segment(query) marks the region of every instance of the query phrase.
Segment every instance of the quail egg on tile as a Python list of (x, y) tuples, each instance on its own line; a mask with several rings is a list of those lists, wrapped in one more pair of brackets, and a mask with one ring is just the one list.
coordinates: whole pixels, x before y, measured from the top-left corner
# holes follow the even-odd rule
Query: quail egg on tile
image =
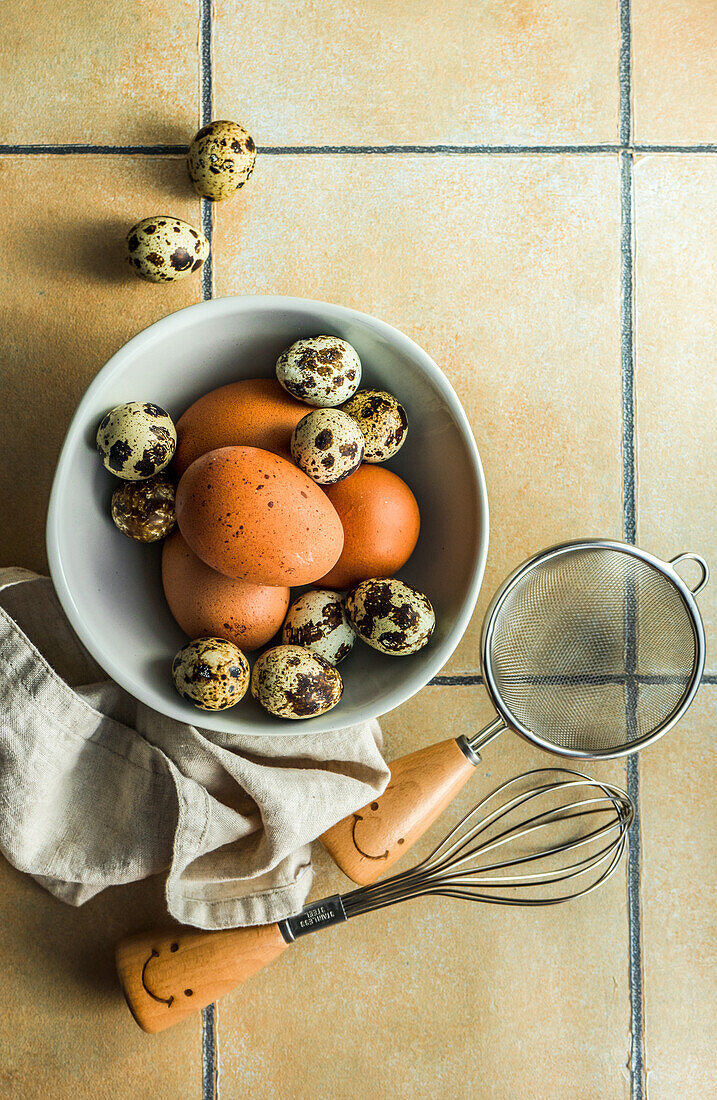
[(142, 220), (131, 228), (127, 235), (128, 261), (135, 274), (144, 279), (156, 283), (174, 281), (199, 270), (209, 253), (209, 242), (203, 233), (180, 219), (167, 215), (158, 215)]
[(396, 579), (371, 579), (362, 582), (346, 595), (345, 606), (349, 620), (357, 633), (367, 644), (385, 654), (402, 656), (417, 652), (427, 644), (435, 628), (435, 616), (433, 608), (428, 598), (411, 585)]
[(278, 717), (294, 720), (313, 718), (330, 710), (341, 700), (343, 689), (341, 674), (328, 661), (307, 649), (296, 645), (279, 645), (268, 650), (257, 659), (251, 674), (251, 694), (267, 711)]
[(334, 336), (320, 335), (315, 337), (299, 339), (283, 352), (276, 363), (276, 375), (283, 388), (295, 397), (317, 407), (332, 407), (340, 405), (353, 395), (359, 386), (361, 378), (361, 362), (354, 348), (345, 341)]
[(158, 541), (170, 533), (176, 522), (174, 502), (175, 498), (174, 484), (166, 474), (160, 473), (152, 477), (138, 482), (123, 482), (114, 490), (111, 503), (111, 515), (116, 526), (124, 535), (139, 542), (148, 543)]
[(360, 466), (364, 453), (364, 437), (356, 422), (349, 416), (335, 408), (320, 408), (306, 415), (297, 425), (293, 432), (291, 440), (291, 453), (294, 460), (305, 473), (320, 485), (332, 485), (351, 475)]
[(100, 422), (96, 438), (96, 445), (106, 469), (123, 480), (138, 481), (151, 477), (166, 467), (174, 454), (177, 439), (175, 427), (168, 413), (156, 404), (144, 402), (130, 402), (114, 407)]
[(408, 428), (408, 422), (405, 410), (393, 395), (385, 391), (361, 390), (342, 406), (342, 410), (354, 419), (363, 433), (365, 441), (364, 461), (371, 463), (378, 463), (386, 461), (399, 451), (405, 440)]
[(335, 667), (352, 651), (355, 640), (355, 634), (346, 616), (341, 597), (335, 592), (327, 590), (317, 590), (303, 593), (290, 606), (283, 628), (282, 643), (305, 647)]
[(205, 637), (193, 641), (180, 648), (173, 661), (172, 672), (175, 687), (182, 697), (201, 709), (214, 711), (227, 709), (240, 701), (246, 693), (250, 678), (249, 663), (240, 649), (230, 641), (216, 637)]
[(189, 148), (187, 163), (190, 177), (199, 195), (213, 201), (223, 200), (235, 194), (251, 176), (256, 160), (256, 147), (252, 138), (243, 126), (231, 121), (217, 120), (201, 128), (195, 135)]

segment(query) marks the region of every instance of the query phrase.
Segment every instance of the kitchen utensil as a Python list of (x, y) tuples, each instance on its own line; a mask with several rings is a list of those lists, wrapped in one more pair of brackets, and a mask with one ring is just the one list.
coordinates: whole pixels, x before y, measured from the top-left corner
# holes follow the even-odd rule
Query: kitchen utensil
[[(474, 736), (449, 739), (392, 762), (390, 784), (380, 797), (328, 830), (320, 839), (343, 871), (357, 883), (375, 882), (423, 834), (466, 782), (480, 760), (480, 751), (506, 729), (514, 730), (535, 745), (557, 755), (592, 759), (628, 755), (652, 743), (677, 722), (694, 698), (706, 660), (704, 631), (694, 596), (704, 587), (710, 572), (701, 556), (685, 552), (667, 563), (633, 546), (602, 539), (569, 542), (543, 551), (520, 566), (502, 585), (488, 608), (482, 631), (481, 662), (485, 685), (498, 716)], [(674, 567), (689, 558), (700, 566), (702, 577), (691, 590)]]
[[(97, 374), (81, 400), (68, 431), (56, 471), (47, 522), (48, 557), (55, 590), (74, 629), (94, 658), (121, 687), (156, 711), (183, 722), (222, 733), (278, 737), (320, 733), (366, 721), (402, 704), (435, 676), (458, 644), (471, 618), (482, 579), (488, 543), (488, 509), (485, 479), (469, 423), (450, 382), (427, 353), (401, 332), (376, 318), (341, 306), (290, 297), (229, 297), (203, 302), (167, 316), (129, 341)], [(118, 404), (137, 399), (157, 403), (175, 419), (201, 394), (238, 379), (273, 376), (277, 355), (298, 338), (321, 333), (335, 334), (349, 341), (362, 358), (364, 387), (392, 391), (406, 407), (410, 425), (408, 439), (389, 465), (414, 490), (421, 510), (422, 526), (419, 543), (400, 576), (428, 595), (436, 611), (438, 628), (427, 647), (407, 661), (394, 661), (361, 644), (341, 668), (345, 689), (340, 704), (327, 714), (300, 722), (272, 717), (248, 696), (235, 708), (221, 712), (199, 711), (178, 695), (171, 680), (171, 659), (187, 640), (166, 606), (160, 578), (160, 546), (134, 544), (119, 534), (108, 516), (113, 479), (103, 468), (94, 447), (96, 429), (105, 412)]]
[(379, 882), (309, 904), (298, 914), (276, 924), (214, 932), (189, 929), (144, 932), (124, 940), (117, 949), (117, 970), (128, 1005), (138, 1025), (148, 1032), (159, 1032), (222, 996), (282, 953), (295, 938), (364, 913), (423, 895), (435, 895), (506, 905), (552, 905), (590, 892), (607, 879), (620, 862), (633, 814), (632, 802), (621, 788), (563, 768), (536, 770), (506, 782), (468, 813), (426, 858), (411, 869)]

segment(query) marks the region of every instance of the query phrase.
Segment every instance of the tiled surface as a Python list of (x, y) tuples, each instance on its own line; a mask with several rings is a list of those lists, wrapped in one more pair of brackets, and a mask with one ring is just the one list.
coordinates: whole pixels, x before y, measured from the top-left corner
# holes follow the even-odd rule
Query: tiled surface
[(86, 7), (70, 0), (54, 2), (51, 15), (42, 0), (26, 0), (21, 4), (4, 6), (0, 61), (6, 93), (0, 105), (0, 141), (21, 144), (63, 143), (139, 145), (183, 143), (198, 125), (199, 63), (197, 41), (199, 18), (196, 0), (129, 0), (119, 5), (110, 0), (95, 0)]
[(240, 115), (263, 145), (372, 144), (479, 144), (616, 142), (618, 129), (618, 5), (592, 0), (553, 0), (549, 3), (453, 0), (438, 4), (431, 0), (374, 0), (358, 5), (348, 0), (299, 0), (288, 8), (282, 0), (246, 4), (240, 0), (216, 0), (215, 62), (216, 82), (215, 104), (219, 118)]
[(3, 400), (0, 404), (0, 512), (3, 532), (0, 542), (0, 562), (46, 571), (44, 540), (45, 514), (55, 461), (72, 413), (85, 388), (103, 364), (127, 339), (160, 317), (202, 298), (199, 277), (163, 287), (139, 281), (123, 262), (124, 237), (130, 225), (151, 212), (168, 211), (197, 224), (200, 208), (187, 180), (183, 159), (101, 157), (97, 156), (1, 157), (0, 162), (0, 216), (3, 225), (2, 312), (3, 337), (0, 346)]
[(717, 723), (717, 685), (706, 685), (682, 725), (669, 733), (660, 747), (645, 753), (641, 761), (641, 797), (643, 820), (643, 859), (642, 898), (645, 953), (646, 1068), (649, 1099), (654, 1100), (713, 1096), (715, 1089), (714, 1053), (717, 1046), (717, 1019), (714, 1009), (714, 978), (717, 965), (717, 806), (714, 794), (714, 779), (717, 768), (714, 731)]
[(168, 1100), (201, 1095), (201, 1066), (200, 1017), (150, 1040), (132, 1022), (117, 987), (112, 954), (119, 937), (141, 929), (148, 921), (167, 924), (162, 882), (157, 879), (129, 888), (109, 890), (77, 910), (59, 903), (37, 884), (0, 861), (0, 919), (3, 929), (3, 1020), (0, 1029), (0, 1086), (3, 1096), (27, 1099), (45, 1097), (59, 1100)]
[(682, 145), (694, 143), (714, 143), (717, 139), (717, 68), (715, 64), (715, 42), (717, 38), (717, 7), (711, 0), (632, 0), (632, 30), (635, 139), (641, 143), (662, 143)]
[(482, 617), (490, 597), (507, 574), (532, 553), (562, 540), (596, 533), (619, 538), (622, 522), (621, 394), (620, 356), (619, 181), (614, 157), (471, 156), (467, 157), (303, 155), (265, 158), (244, 204), (218, 209), (214, 236), (218, 294), (276, 292), (339, 302), (389, 320), (421, 344), (449, 376), (468, 413), (485, 468), (490, 506), (490, 551), (482, 593), (471, 626), (448, 666), (449, 671), (477, 671)]
[[(637, 234), (637, 338), (639, 351), (636, 376), (638, 436), (638, 534), (641, 545), (668, 558), (686, 550), (701, 552), (716, 571), (715, 520), (717, 513), (717, 488), (713, 474), (717, 466), (717, 375), (713, 361), (717, 337), (717, 311), (714, 306), (714, 278), (717, 267), (717, 207), (703, 198), (717, 192), (717, 158), (684, 155), (640, 158), (635, 165), (635, 199)], [(707, 632), (707, 668), (717, 670), (717, 588), (713, 582), (698, 596)], [(684, 568), (686, 577), (693, 583), (698, 574)]]
[[(147, 323), (203, 296), (200, 279), (158, 288), (134, 281), (121, 263), (122, 237), (131, 221), (163, 209), (197, 223), (201, 215), (179, 156), (11, 154), (9, 144), (183, 145), (204, 115), (238, 117), (264, 147), (299, 147), (295, 154), (261, 155), (252, 182), (232, 204), (215, 209), (214, 270), (216, 293), (283, 292), (337, 300), (377, 314), (416, 337), (448, 373), (466, 406), (484, 459), (492, 507), (490, 555), (479, 613), (447, 672), (474, 672), (479, 614), (506, 570), (551, 541), (596, 531), (617, 536), (636, 519), (638, 542), (663, 555), (694, 548), (715, 560), (714, 439), (714, 156), (585, 150), (618, 141), (685, 146), (716, 141), (715, 11), (707, 0), (566, 0), (444, 4), (242, 3), (232, 0), (133, 0), (121, 8), (97, 0), (89, 8), (16, 5), (6, 13), (0, 70), (13, 94), (4, 98), (0, 161), (3, 238), (0, 439), (0, 561), (44, 569), (43, 520), (52, 471), (66, 423), (84, 387), (113, 351)], [(340, 1100), (380, 1097), (680, 1100), (714, 1091), (714, 812), (712, 741), (717, 684), (710, 682), (683, 724), (629, 768), (630, 789), (641, 792), (641, 832), (634, 834), (628, 907), (625, 866), (602, 891), (569, 905), (535, 912), (426, 901), (371, 915), (304, 941), (216, 1009), (220, 1092), (213, 1083), (210, 1035), (198, 1019), (150, 1040), (131, 1024), (112, 976), (112, 950), (119, 934), (162, 919), (161, 882), (111, 892), (79, 910), (66, 908), (4, 864), (0, 866), (6, 1007), (0, 1027), (0, 1080), (7, 1095), (144, 1099), (332, 1096)], [(432, 687), (384, 720), (388, 757), (479, 726), (489, 714), (480, 686)], [(550, 763), (507, 734), (494, 744), (444, 823), (451, 821), (482, 791), (523, 768)], [(493, 154), (300, 152), (328, 145), (539, 146)], [(319, 851), (315, 897), (346, 885)], [(712, 586), (699, 599), (713, 643), (717, 612)], [(637, 469), (629, 449), (634, 367)], [(588, 768), (625, 782), (622, 761)], [(632, 213), (633, 243), (620, 224)]]
[[(509, 909), (446, 899), (421, 899), (354, 919), (349, 924), (297, 942), (277, 963), (217, 1007), (221, 1042), (221, 1100), (321, 1095), (354, 1100), (368, 1096), (429, 1100), (435, 1097), (487, 1097), (502, 1100), (523, 1096), (571, 1100), (580, 1081), (580, 1096), (594, 1100), (625, 1100), (630, 1094), (625, 1052), (629, 1013), (626, 959), (626, 896), (624, 874), (618, 874), (598, 893), (565, 905), (538, 909)], [(388, 756), (401, 755), (445, 736), (474, 732), (492, 716), (480, 687), (432, 687), (383, 721)], [(507, 733), (485, 751), (483, 762), (449, 811), (405, 860), (429, 853), (447, 829), (485, 793), (528, 768), (550, 766), (551, 760)], [(346, 880), (322, 853), (316, 862), (321, 877), (313, 892), (317, 898), (347, 888)], [(594, 775), (624, 783), (625, 765), (620, 761), (593, 767)], [(532, 1027), (524, 1027), (526, 1006), (531, 1006)]]

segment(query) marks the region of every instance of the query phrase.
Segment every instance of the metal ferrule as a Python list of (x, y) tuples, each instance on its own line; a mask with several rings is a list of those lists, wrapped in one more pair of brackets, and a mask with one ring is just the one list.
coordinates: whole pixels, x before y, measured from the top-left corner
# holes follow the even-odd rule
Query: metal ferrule
[[(508, 728), (502, 718), (496, 717), (493, 721), (470, 738), (458, 738), (459, 745), (469, 760), (476, 765), (481, 761), (480, 750), (487, 745)], [(465, 746), (460, 742), (465, 741)]]
[(321, 929), (326, 926), (338, 923), (345, 922), (348, 918), (340, 895), (335, 895), (307, 905), (299, 914), (280, 921), (278, 926), (282, 935), (288, 944), (293, 942), (296, 938)]

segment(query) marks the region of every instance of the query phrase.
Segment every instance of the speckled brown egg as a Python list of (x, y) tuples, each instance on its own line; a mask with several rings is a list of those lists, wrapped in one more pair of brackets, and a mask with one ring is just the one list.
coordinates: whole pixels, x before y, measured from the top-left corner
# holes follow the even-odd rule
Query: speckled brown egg
[(250, 671), (247, 659), (237, 646), (224, 638), (206, 637), (192, 641), (180, 649), (172, 662), (172, 673), (175, 686), (180, 695), (189, 702), (202, 709), (214, 711), (223, 710), (233, 706), (243, 698), (249, 685)]
[(292, 603), (283, 626), (282, 639), (283, 643), (306, 647), (335, 667), (352, 651), (355, 640), (355, 634), (347, 618), (341, 597), (335, 592), (327, 590), (316, 590), (304, 593)]
[(408, 422), (405, 410), (393, 395), (385, 391), (363, 390), (358, 392), (342, 406), (342, 410), (356, 421), (364, 437), (365, 443), (364, 461), (372, 463), (381, 463), (395, 455), (404, 443), (408, 429)]
[(250, 178), (256, 162), (256, 147), (252, 138), (243, 126), (231, 121), (217, 120), (201, 128), (196, 134), (189, 148), (187, 163), (190, 177), (198, 194), (203, 197), (213, 201), (223, 200), (235, 194)]
[(315, 407), (332, 407), (340, 405), (353, 395), (359, 386), (361, 378), (361, 364), (358, 354), (351, 345), (335, 336), (321, 335), (298, 340), (283, 352), (276, 364), (276, 375), (282, 386), (295, 397)]
[(155, 542), (167, 536), (174, 527), (176, 522), (174, 503), (175, 493), (174, 484), (166, 474), (161, 473), (148, 479), (137, 482), (125, 482), (117, 487), (112, 495), (111, 508), (112, 519), (118, 529), (125, 535), (134, 540), (145, 543)]
[(295, 720), (312, 718), (327, 712), (337, 705), (341, 698), (343, 690), (343, 683), (339, 671), (321, 657), (303, 647), (292, 645), (281, 645), (268, 650), (257, 659), (251, 674), (251, 693), (267, 711), (278, 717)]
[(275, 378), (256, 378), (237, 381), (217, 388), (202, 396), (183, 413), (176, 425), (178, 441), (173, 463), (173, 467), (178, 477), (201, 455), (225, 446), (246, 445), (277, 453), (288, 459), (290, 455), (290, 439), (294, 427), (306, 414), (306, 405), (298, 401), (285, 391)]
[(96, 438), (96, 445), (106, 469), (119, 478), (129, 481), (138, 481), (151, 477), (165, 468), (172, 458), (176, 445), (176, 430), (168, 413), (156, 404), (145, 402), (130, 402), (115, 407), (106, 414), (99, 425)]
[(410, 584), (396, 579), (368, 579), (347, 594), (345, 601), (345, 608), (350, 622), (360, 638), (373, 648), (385, 654), (401, 656), (415, 653), (427, 644), (435, 628), (435, 616), (433, 608), (427, 597)]
[(175, 620), (190, 638), (208, 635), (222, 637), (233, 642), (243, 651), (253, 650), (268, 643), (281, 628), (290, 601), (290, 591), (287, 587), (255, 585), (244, 580), (227, 577), (206, 565), (189, 548), (178, 530), (166, 540), (162, 550), (162, 581), (166, 599)]
[(364, 438), (355, 421), (349, 416), (337, 409), (327, 408), (312, 411), (298, 423), (292, 435), (291, 444), (291, 453), (294, 460), (305, 473), (320, 485), (329, 485), (337, 483), (352, 474), (360, 466), (364, 452)]
[(188, 545), (205, 563), (227, 575), (263, 585), (295, 586), (312, 583), (336, 563), (343, 547), (343, 530), (338, 516), (323, 491), (296, 466), (275, 454), (254, 447), (225, 447), (201, 456), (184, 473), (177, 488), (176, 507), (178, 525)]
[(135, 274), (146, 280), (157, 283), (174, 281), (197, 271), (202, 265), (209, 253), (209, 243), (203, 233), (182, 220), (166, 215), (157, 215), (145, 219), (134, 225), (127, 235), (128, 261)]

